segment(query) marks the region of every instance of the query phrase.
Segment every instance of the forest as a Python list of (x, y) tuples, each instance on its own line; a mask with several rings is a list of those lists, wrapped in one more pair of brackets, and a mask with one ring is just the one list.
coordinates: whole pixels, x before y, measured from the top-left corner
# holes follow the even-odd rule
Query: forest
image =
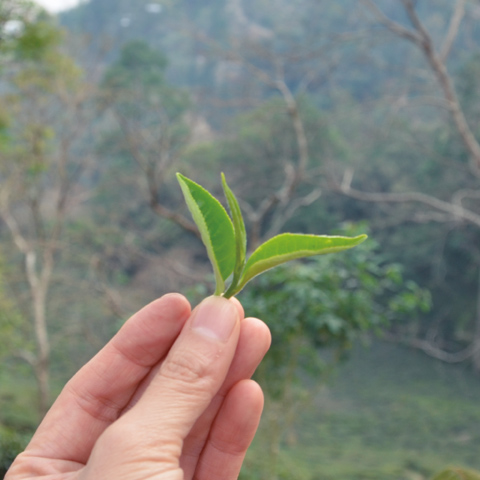
[(265, 416), (239, 478), (254, 480), (412, 480), (480, 478), (480, 407), (480, 22), (479, 0), (87, 0), (53, 17), (30, 0), (0, 0), (0, 472), (4, 473), (68, 379), (100, 349), (134, 311), (167, 292), (182, 292), (194, 305), (214, 290), (214, 278), (196, 227), (187, 211), (175, 174), (179, 171), (222, 198), (221, 173), (225, 174), (244, 211), (250, 249), (281, 232), (344, 235), (368, 233), (369, 239), (351, 251), (288, 263), (253, 281), (238, 297), (249, 316), (261, 317), (271, 328), (274, 344), (254, 376), (266, 393)]

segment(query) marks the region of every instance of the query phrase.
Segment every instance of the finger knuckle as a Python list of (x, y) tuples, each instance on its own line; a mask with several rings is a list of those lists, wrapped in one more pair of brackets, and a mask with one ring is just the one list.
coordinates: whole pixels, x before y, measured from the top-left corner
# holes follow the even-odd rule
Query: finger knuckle
[(174, 355), (171, 357), (166, 359), (160, 371), (161, 375), (166, 378), (171, 379), (185, 383), (197, 383), (209, 377), (209, 359), (195, 352), (191, 351), (189, 352), (184, 352), (180, 355)]

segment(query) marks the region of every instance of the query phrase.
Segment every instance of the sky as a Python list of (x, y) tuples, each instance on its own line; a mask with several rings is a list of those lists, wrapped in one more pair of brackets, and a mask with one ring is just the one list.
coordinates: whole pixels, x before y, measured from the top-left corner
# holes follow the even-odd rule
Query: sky
[(71, 7), (79, 3), (79, 0), (33, 0), (38, 3), (51, 12), (55, 13), (60, 11)]

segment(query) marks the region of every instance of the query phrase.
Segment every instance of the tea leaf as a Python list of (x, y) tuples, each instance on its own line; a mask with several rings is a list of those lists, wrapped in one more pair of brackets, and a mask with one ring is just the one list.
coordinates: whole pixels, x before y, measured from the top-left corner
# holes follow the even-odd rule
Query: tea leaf
[(181, 174), (177, 173), (177, 178), (179, 182), (188, 207), (199, 230), (203, 242), (205, 246), (214, 271), (216, 283), (215, 295), (220, 295), (225, 289), (225, 280), (230, 276), (234, 269), (235, 263), (235, 237), (234, 228), (231, 220), (221, 203), (205, 189), (196, 183)]
[(227, 184), (224, 174), (222, 172), (222, 183), (225, 195), (229, 205), (235, 233), (235, 244), (236, 258), (233, 278), (230, 286), (224, 296), (228, 299), (231, 295), (231, 292), (235, 291), (235, 289), (241, 277), (245, 265), (247, 244), (247, 237), (245, 225), (239, 204), (234, 194)]
[(356, 237), (324, 236), (285, 233), (272, 238), (255, 250), (246, 263), (244, 272), (240, 281), (233, 294), (238, 293), (245, 285), (249, 281), (256, 276), (263, 272), (288, 261), (305, 257), (317, 255), (337, 252), (351, 248), (363, 242), (368, 236), (362, 235)]

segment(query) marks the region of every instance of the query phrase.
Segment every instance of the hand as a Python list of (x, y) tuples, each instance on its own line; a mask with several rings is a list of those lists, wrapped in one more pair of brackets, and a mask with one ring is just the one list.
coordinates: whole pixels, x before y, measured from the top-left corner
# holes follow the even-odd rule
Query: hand
[(85, 366), (70, 380), (48, 413), (25, 451), (18, 456), (4, 480), (41, 479), (64, 480), (230, 480), (237, 479), (244, 457), (258, 426), (263, 404), (263, 395), (259, 386), (249, 379), (270, 345), (270, 334), (264, 323), (254, 318), (243, 319), (243, 310), (238, 301), (215, 297), (206, 298), (192, 313), (186, 299), (178, 294), (169, 294), (150, 304), (129, 319), (116, 336)]

